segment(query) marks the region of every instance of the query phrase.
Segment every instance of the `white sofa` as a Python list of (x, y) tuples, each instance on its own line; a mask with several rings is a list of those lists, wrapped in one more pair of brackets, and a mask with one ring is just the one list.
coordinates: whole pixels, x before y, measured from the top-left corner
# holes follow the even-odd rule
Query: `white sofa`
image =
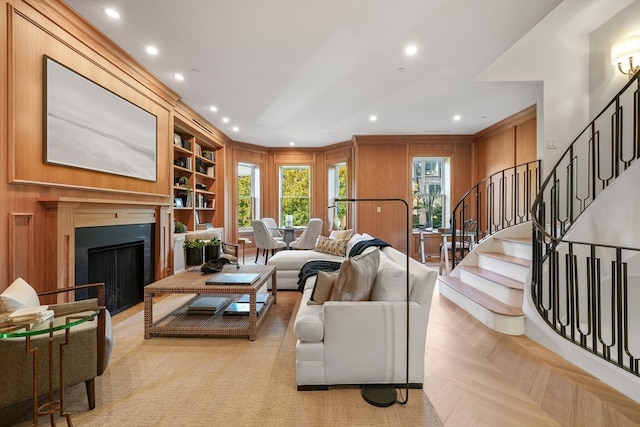
[(300, 270), (307, 261), (316, 260), (322, 260), (342, 262), (347, 258), (338, 256), (312, 250), (283, 250), (276, 253), (267, 261), (267, 265), (272, 265), (276, 267), (276, 274), (278, 290), (298, 290), (298, 278)]
[[(296, 353), (296, 375), (298, 390), (325, 389), (333, 385), (391, 384), (401, 386), (406, 385), (406, 284), (404, 272), (406, 268), (406, 258), (404, 254), (390, 247), (385, 247), (380, 251), (386, 255), (385, 263), (381, 261), (374, 286), (395, 288), (395, 297), (390, 300), (362, 301), (327, 301), (320, 305), (308, 305), (316, 280), (316, 275), (307, 279), (294, 326), (294, 332), (297, 338)], [(437, 278), (437, 272), (410, 258), (410, 309), (409, 383), (411, 388), (422, 388), (424, 376), (424, 358), (427, 324), (432, 296)], [(305, 254), (305, 258), (313, 259), (316, 254)], [(377, 288), (378, 294), (385, 288)], [(281, 281), (287, 283), (286, 275)], [(277, 279), (279, 288), (281, 277)]]

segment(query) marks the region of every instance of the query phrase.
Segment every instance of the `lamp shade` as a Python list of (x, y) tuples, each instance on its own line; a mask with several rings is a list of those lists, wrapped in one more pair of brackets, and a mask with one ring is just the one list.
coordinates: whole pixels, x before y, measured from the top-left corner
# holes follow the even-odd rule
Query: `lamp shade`
[(612, 65), (626, 67), (630, 62), (629, 58), (633, 59), (631, 63), (636, 65), (640, 64), (640, 34), (628, 37), (617, 42), (611, 47), (611, 61)]

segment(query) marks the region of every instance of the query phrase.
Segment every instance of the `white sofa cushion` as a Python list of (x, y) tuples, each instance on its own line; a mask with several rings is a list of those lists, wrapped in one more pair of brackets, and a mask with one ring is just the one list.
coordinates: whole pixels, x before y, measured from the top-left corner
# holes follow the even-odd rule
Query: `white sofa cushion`
[(345, 258), (329, 254), (318, 252), (311, 250), (292, 250), (290, 251), (279, 251), (267, 261), (267, 265), (275, 265), (277, 269), (276, 273), (284, 271), (292, 270), (296, 272), (296, 276), (306, 262), (314, 260), (324, 260), (342, 262)]
[(366, 233), (362, 234), (361, 234), (356, 233), (351, 236), (347, 245), (346, 252), (346, 256), (348, 257), (355, 244), (362, 241), (369, 240), (373, 240), (374, 238)]
[(314, 278), (308, 278), (299, 309), (294, 322), (294, 334), (298, 340), (308, 342), (321, 342), (324, 337), (324, 326), (322, 305), (309, 305), (304, 302), (309, 300), (314, 287), (309, 284), (314, 282)]
[[(381, 251), (379, 265), (370, 296), (370, 300), (375, 301), (406, 301), (407, 296), (406, 283), (406, 273), (405, 268), (392, 261)], [(412, 283), (412, 277), (410, 277), (410, 290)]]

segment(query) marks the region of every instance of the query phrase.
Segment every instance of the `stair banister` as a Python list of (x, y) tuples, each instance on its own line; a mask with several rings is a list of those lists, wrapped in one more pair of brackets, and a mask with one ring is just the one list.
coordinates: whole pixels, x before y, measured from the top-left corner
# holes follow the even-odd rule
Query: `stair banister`
[[(577, 225), (578, 220), (594, 201), (640, 157), (640, 80), (637, 72), (621, 90), (567, 148), (543, 182), (531, 208), (533, 231), (533, 265), (531, 289), (533, 303), (546, 324), (559, 335), (579, 347), (636, 376), (640, 376), (639, 367), (640, 325), (632, 324), (630, 313), (637, 305), (633, 295), (637, 295), (640, 277), (629, 276), (629, 261), (637, 263), (640, 258), (640, 248), (589, 241), (588, 235), (573, 236), (569, 234)], [(627, 197), (637, 197), (635, 191)]]

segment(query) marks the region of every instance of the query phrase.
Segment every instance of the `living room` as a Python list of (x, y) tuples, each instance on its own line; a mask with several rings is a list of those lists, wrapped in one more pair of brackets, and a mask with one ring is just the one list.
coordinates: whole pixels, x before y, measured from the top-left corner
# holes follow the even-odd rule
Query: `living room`
[[(299, 165), (309, 166), (312, 180), (310, 216), (324, 219), (326, 236), (332, 221), (327, 171), (332, 164), (345, 163), (349, 172), (349, 193), (363, 197), (411, 197), (411, 157), (445, 157), (451, 159), (451, 200), (457, 200), (475, 183), (494, 171), (539, 158), (551, 164), (562, 146), (547, 148), (548, 137), (563, 144), (571, 139), (592, 111), (589, 104), (563, 110), (559, 99), (571, 99), (595, 92), (590, 102), (601, 105), (619, 81), (593, 91), (566, 83), (567, 78), (546, 77), (538, 98), (472, 134), (448, 135), (379, 135), (355, 134), (319, 147), (264, 146), (247, 139), (232, 138), (181, 99), (181, 94), (174, 91), (62, 2), (5, 0), (0, 16), (5, 43), (0, 48), (2, 69), (7, 70), (0, 93), (3, 103), (0, 125), (3, 150), (0, 156), (0, 170), (7, 179), (0, 191), (1, 200), (0, 215), (8, 220), (0, 222), (0, 234), (8, 236), (0, 245), (0, 257), (8, 268), (0, 281), (0, 292), (21, 276), (39, 292), (77, 284), (76, 228), (152, 224), (152, 282), (174, 274), (174, 220), (183, 213), (190, 232), (196, 228), (195, 208), (176, 212), (174, 178), (176, 129), (203, 141), (203, 146), (215, 151), (215, 180), (203, 193), (215, 193), (215, 208), (203, 209), (211, 226), (224, 229), (224, 241), (235, 242), (251, 234), (237, 229), (236, 169), (239, 162), (259, 165), (262, 176), (261, 216), (279, 217), (278, 180), (280, 166)], [(156, 121), (156, 178), (151, 180), (62, 165), (47, 160), (43, 118), (46, 56), (152, 114)], [(373, 206), (349, 213), (346, 224), (383, 238), (397, 248), (404, 247), (404, 231), (388, 219), (404, 216), (395, 206), (378, 213)], [(586, 80), (583, 55), (577, 62), (573, 52), (547, 72), (540, 65), (539, 74), (569, 74)], [(296, 302), (284, 300), (265, 329), (287, 324)], [(414, 259), (419, 259), (419, 233), (412, 234), (409, 251)], [(113, 317), (123, 325), (137, 313), (125, 311)], [(266, 414), (274, 415), (276, 400), (260, 403)], [(144, 425), (154, 419), (141, 416), (129, 425)], [(246, 344), (226, 341), (222, 344), (249, 350)], [(611, 17), (624, 7), (618, 5), (606, 10)], [(203, 340), (188, 340), (196, 347), (210, 345)], [(121, 338), (125, 342), (139, 332), (134, 329)], [(568, 119), (577, 124), (566, 130), (561, 124)], [(408, 423), (422, 424), (415, 412)], [(302, 393), (301, 400), (314, 399), (315, 394)], [(330, 402), (315, 411), (331, 411)], [(537, 80), (521, 71), (519, 78)], [(302, 420), (279, 418), (284, 424)], [(350, 414), (342, 412), (342, 420), (350, 420)], [(253, 255), (252, 243), (244, 248)], [(180, 421), (164, 417), (163, 422)], [(155, 346), (153, 339), (144, 345)], [(272, 363), (267, 370), (276, 372)], [(257, 366), (263, 361), (248, 362)], [(177, 370), (171, 374), (184, 375)]]

